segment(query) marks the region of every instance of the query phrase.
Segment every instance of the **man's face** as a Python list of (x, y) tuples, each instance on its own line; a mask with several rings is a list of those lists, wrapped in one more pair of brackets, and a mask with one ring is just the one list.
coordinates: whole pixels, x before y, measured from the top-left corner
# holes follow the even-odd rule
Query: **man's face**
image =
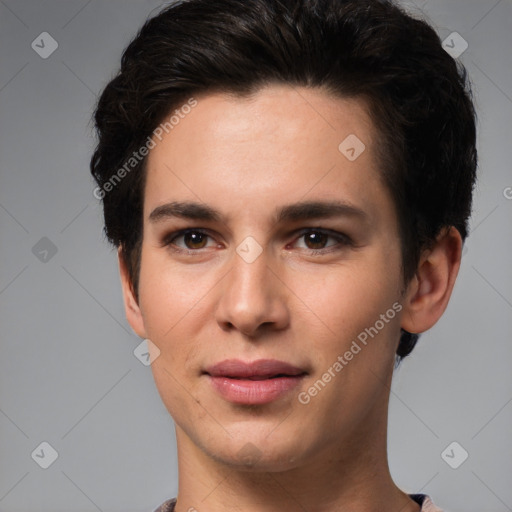
[(140, 316), (132, 315), (131, 322), (138, 334), (151, 340), (161, 352), (151, 366), (162, 400), (177, 424), (178, 438), (219, 461), (274, 470), (293, 468), (318, 456), (357, 450), (357, 442), (385, 436), (386, 412), (395, 352), (400, 334), (401, 258), (397, 219), (392, 200), (380, 177), (376, 132), (361, 100), (333, 98), (321, 90), (275, 86), (260, 90), (251, 100), (218, 94), (197, 97), (197, 103), (151, 151), (148, 158), (139, 295)]

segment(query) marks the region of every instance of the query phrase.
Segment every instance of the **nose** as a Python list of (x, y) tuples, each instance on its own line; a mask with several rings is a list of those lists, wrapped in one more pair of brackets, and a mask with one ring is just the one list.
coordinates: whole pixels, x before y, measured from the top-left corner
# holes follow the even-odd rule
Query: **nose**
[(265, 250), (255, 261), (247, 262), (238, 254), (234, 254), (232, 267), (223, 280), (223, 287), (216, 311), (216, 319), (219, 326), (224, 330), (238, 331), (248, 337), (254, 338), (259, 336), (265, 332), (281, 330), (287, 327), (290, 321), (288, 305), (286, 299), (286, 288), (274, 269), (270, 269)]

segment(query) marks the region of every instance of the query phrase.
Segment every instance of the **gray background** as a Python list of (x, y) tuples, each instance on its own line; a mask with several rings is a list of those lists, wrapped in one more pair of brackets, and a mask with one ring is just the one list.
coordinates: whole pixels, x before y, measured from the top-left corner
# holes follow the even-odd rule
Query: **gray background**
[[(121, 52), (143, 21), (163, 4), (157, 0), (54, 0), (1, 0), (0, 5), (0, 221), (2, 242), (0, 246), (0, 512), (149, 511), (176, 493), (177, 483), (173, 424), (156, 391), (150, 370), (132, 354), (140, 342), (125, 322), (114, 251), (102, 239), (100, 206), (93, 196), (88, 162), (94, 143), (90, 121), (96, 95), (118, 68)], [(512, 3), (508, 0), (418, 0), (411, 10), (424, 9), (443, 39), (456, 30), (470, 45), (460, 57), (472, 77), (479, 116), (480, 175), (471, 230), (451, 304), (442, 320), (426, 335), (395, 375), (390, 406), (389, 454), (393, 477), (405, 491), (429, 493), (445, 511), (512, 511), (512, 277), (511, 254), (512, 182)], [(453, 470), (440, 455), (454, 440), (469, 453), (468, 460)], [(46, 30), (60, 45), (51, 56), (43, 60), (30, 44)], [(46, 470), (36, 464), (51, 455), (36, 449), (45, 440), (58, 452), (58, 459)], [(450, 453), (452, 463), (461, 459), (462, 447)]]

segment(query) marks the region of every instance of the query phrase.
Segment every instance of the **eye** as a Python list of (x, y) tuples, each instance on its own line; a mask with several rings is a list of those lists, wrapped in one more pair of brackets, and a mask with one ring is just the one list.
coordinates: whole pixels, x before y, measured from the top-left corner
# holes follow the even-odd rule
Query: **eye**
[[(290, 246), (308, 251), (312, 254), (323, 254), (327, 252), (345, 247), (352, 244), (351, 239), (342, 233), (318, 228), (313, 229), (309, 228), (302, 231)], [(167, 246), (176, 251), (181, 251), (191, 253), (201, 251), (199, 250), (221, 246), (212, 236), (203, 230), (199, 229), (187, 229), (174, 232), (165, 237), (161, 246)]]
[[(169, 235), (164, 239), (163, 246), (173, 246), (178, 249), (191, 251), (195, 251), (209, 247), (219, 246), (213, 239), (212, 237), (202, 230), (192, 229), (184, 230)], [(212, 240), (208, 246), (209, 240)]]
[(302, 232), (294, 243), (297, 248), (309, 250), (314, 254), (328, 252), (325, 250), (338, 247), (341, 248), (352, 244), (350, 238), (341, 233), (328, 231), (321, 229), (309, 229)]

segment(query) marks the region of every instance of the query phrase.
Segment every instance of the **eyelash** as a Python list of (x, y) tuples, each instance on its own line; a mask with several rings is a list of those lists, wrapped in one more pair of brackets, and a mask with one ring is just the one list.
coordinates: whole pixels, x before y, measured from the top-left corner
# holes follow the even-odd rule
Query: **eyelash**
[[(324, 255), (335, 250), (339, 250), (344, 247), (350, 246), (354, 246), (352, 239), (346, 235), (342, 233), (321, 228), (304, 228), (295, 235), (294, 243), (310, 233), (317, 233), (325, 235), (329, 238), (335, 239), (337, 243), (321, 249), (304, 249), (311, 255)], [(192, 249), (178, 247), (174, 244), (175, 240), (190, 233), (197, 233), (213, 239), (215, 238), (206, 230), (199, 228), (188, 228), (171, 233), (164, 238), (162, 242), (162, 246), (171, 248), (173, 251), (193, 255), (197, 255), (204, 248)]]

